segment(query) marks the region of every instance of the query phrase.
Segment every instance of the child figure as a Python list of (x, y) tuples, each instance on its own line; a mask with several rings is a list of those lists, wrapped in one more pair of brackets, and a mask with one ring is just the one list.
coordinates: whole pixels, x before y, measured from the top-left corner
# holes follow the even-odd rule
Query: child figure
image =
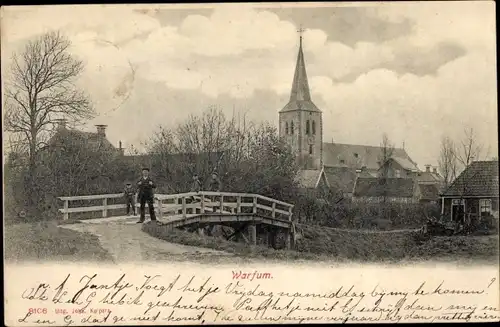
[(124, 191), (124, 195), (126, 199), (127, 211), (127, 215), (130, 215), (130, 207), (132, 207), (132, 211), (134, 216), (136, 215), (135, 200), (136, 191), (132, 186), (131, 182), (127, 182)]

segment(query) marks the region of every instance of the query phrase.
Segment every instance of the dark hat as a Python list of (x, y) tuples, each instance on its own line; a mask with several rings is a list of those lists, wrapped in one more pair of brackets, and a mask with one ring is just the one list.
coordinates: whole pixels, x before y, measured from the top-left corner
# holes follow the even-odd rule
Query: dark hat
[(144, 170), (149, 171), (150, 171), (150, 169), (146, 167), (145, 167), (141, 169), (143, 170), (141, 171), (146, 171)]
[(126, 185), (131, 185), (131, 182), (126, 182)]

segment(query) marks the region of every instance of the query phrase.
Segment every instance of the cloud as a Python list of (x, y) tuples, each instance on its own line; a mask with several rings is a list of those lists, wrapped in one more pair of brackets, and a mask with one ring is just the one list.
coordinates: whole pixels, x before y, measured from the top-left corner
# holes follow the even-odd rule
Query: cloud
[(440, 137), (446, 134), (456, 139), (461, 139), (465, 127), (473, 127), (478, 135), (478, 141), (483, 144), (495, 147), (497, 129), (496, 104), (496, 76), (492, 69), (495, 58), (493, 53), (488, 56), (478, 53), (472, 53), (448, 63), (439, 68), (435, 76), (419, 76), (412, 74), (401, 75), (387, 69), (375, 69), (358, 77), (353, 83), (336, 83), (330, 77), (320, 76), (311, 78), (311, 86), (315, 99), (324, 103), (323, 112), (325, 138), (345, 142), (368, 144), (377, 144), (382, 132), (387, 132), (399, 147), (403, 141), (415, 157), (434, 163), (438, 155)]

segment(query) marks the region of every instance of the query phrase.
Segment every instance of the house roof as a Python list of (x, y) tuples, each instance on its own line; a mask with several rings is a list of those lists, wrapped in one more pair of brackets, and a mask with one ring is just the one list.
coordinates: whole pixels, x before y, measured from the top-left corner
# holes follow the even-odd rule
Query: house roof
[(408, 198), (414, 196), (414, 185), (415, 183), (413, 179), (401, 178), (390, 178), (384, 179), (363, 177), (359, 177), (356, 181), (353, 196), (358, 197), (379, 197), (383, 196), (400, 198), (403, 197)]
[(498, 165), (498, 161), (475, 161), (470, 164), (453, 182), (444, 192), (443, 196), (486, 196), (499, 197), (499, 192)]
[(325, 167), (324, 169), (326, 178), (330, 186), (335, 189), (340, 190), (345, 193), (351, 193), (353, 189), (356, 178), (356, 174), (355, 170), (348, 167)]
[(426, 200), (435, 200), (439, 199), (439, 192), (438, 187), (434, 184), (419, 184), (419, 187), (421, 195), (421, 199)]
[(408, 158), (404, 157), (392, 156), (390, 159), (394, 160), (396, 162), (404, 169), (412, 171), (418, 170), (418, 168), (415, 163), (414, 163)]
[[(325, 173), (323, 169), (319, 170), (299, 170), (296, 177), (296, 182), (299, 183), (302, 187), (307, 188), (316, 188), (318, 185), (322, 176), (324, 176), (324, 172)], [(330, 181), (326, 180), (327, 184)]]
[(96, 148), (100, 146), (105, 149), (114, 150), (118, 150), (107, 138), (92, 132), (87, 132), (71, 129), (63, 128), (57, 130), (50, 140), (48, 145), (57, 145), (63, 143), (67, 140), (71, 140), (73, 142), (84, 142), (88, 145)]
[[(382, 147), (378, 146), (359, 145), (353, 144), (329, 143), (323, 143), (323, 161), (325, 166), (335, 167), (344, 166), (348, 166), (357, 168), (361, 168), (363, 166), (370, 170), (378, 170), (380, 167), (379, 163), (380, 155), (382, 151)], [(404, 149), (400, 148), (394, 148), (393, 155), (396, 158), (408, 160), (409, 162), (413, 162)]]
[(310, 92), (302, 47), (302, 41), (301, 39), (298, 53), (295, 71), (292, 86), (290, 98), (288, 104), (279, 112), (284, 112), (298, 110), (303, 110), (310, 111), (321, 112), (311, 100)]
[(432, 172), (428, 172), (424, 171), (425, 172), (418, 172), (416, 176), (417, 181), (420, 183), (439, 183), (443, 182), (443, 178), (438, 174)]

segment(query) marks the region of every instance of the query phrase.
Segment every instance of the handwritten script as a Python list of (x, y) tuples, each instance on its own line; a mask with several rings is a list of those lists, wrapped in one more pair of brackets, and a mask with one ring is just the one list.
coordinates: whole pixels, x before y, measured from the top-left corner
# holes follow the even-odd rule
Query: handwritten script
[(404, 288), (393, 288), (389, 285), (374, 284), (369, 286), (352, 284), (339, 285), (333, 280), (324, 280), (322, 292), (307, 291), (298, 279), (295, 283), (274, 283), (275, 277), (262, 280), (249, 273), (248, 278), (234, 278), (239, 272), (233, 272), (233, 278), (229, 278), (224, 282), (215, 282), (214, 276), (141, 274), (132, 277), (124, 273), (116, 275), (92, 273), (73, 274), (69, 273), (56, 283), (40, 281), (21, 290), (18, 294), (26, 308), (16, 319), (16, 325), (51, 325), (55, 326), (150, 323), (155, 324), (187, 324), (257, 322), (285, 322), (296, 323), (329, 322), (345, 323), (354, 322), (399, 322), (498, 321), (500, 317), (498, 303), (478, 305), (476, 300), (499, 288), (496, 278), (484, 281), (484, 287), (474, 288), (458, 288), (445, 279), (438, 281), (415, 280), (409, 281)]

